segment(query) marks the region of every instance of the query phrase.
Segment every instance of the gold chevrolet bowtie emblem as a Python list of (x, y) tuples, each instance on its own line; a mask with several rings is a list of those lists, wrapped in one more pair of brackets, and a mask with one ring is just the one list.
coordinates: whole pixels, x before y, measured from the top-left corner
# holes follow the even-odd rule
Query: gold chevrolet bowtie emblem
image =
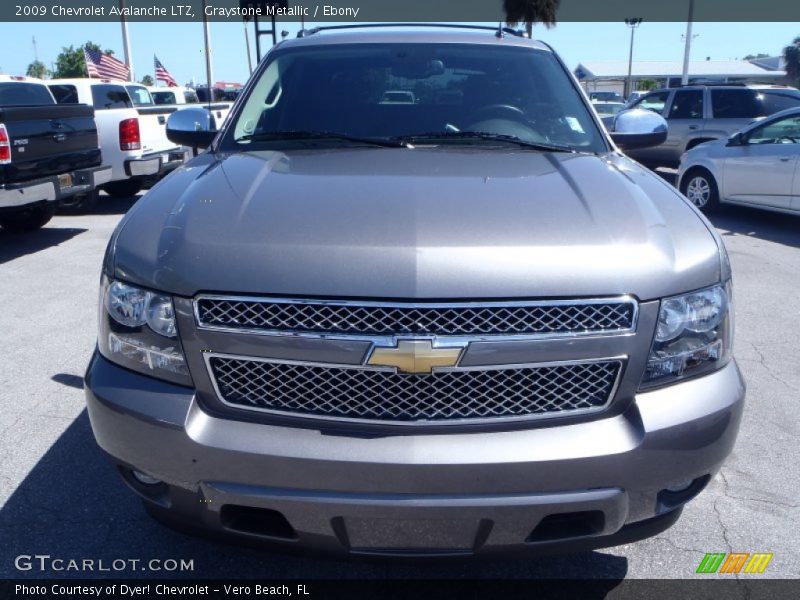
[(433, 367), (454, 367), (458, 362), (462, 348), (434, 348), (430, 340), (400, 340), (396, 347), (375, 347), (367, 363), (372, 366), (381, 366), (396, 367), (398, 371), (405, 373), (431, 373)]

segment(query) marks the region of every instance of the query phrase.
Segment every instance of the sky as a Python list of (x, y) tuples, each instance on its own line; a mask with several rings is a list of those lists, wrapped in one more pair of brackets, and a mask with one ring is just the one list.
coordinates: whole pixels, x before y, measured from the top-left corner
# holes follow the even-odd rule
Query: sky
[[(62, 47), (92, 41), (115, 52), (116, 57), (124, 56), (120, 23), (5, 23), (0, 23), (0, 73), (23, 74), (34, 57), (33, 37), (36, 39), (38, 58), (50, 67)], [(179, 83), (205, 82), (205, 64), (202, 23), (151, 23), (131, 22), (129, 26), (135, 76), (138, 80), (146, 74), (153, 76), (153, 57), (154, 53)], [(748, 54), (764, 53), (777, 56), (791, 40), (800, 35), (800, 23), (693, 23), (692, 60), (715, 59), (738, 59)], [(562, 23), (550, 29), (540, 26), (535, 27), (533, 36), (551, 44), (571, 69), (584, 60), (627, 60), (630, 38), (629, 30), (624, 23)], [(234, 22), (211, 22), (210, 29), (214, 80), (244, 83), (249, 75), (243, 24)], [(634, 60), (683, 60), (685, 23), (644, 23), (635, 32)], [(300, 23), (279, 23), (278, 27), (289, 31), (293, 38)], [(252, 24), (248, 24), (253, 62), (255, 58)], [(268, 48), (272, 40), (264, 35), (262, 48)]]

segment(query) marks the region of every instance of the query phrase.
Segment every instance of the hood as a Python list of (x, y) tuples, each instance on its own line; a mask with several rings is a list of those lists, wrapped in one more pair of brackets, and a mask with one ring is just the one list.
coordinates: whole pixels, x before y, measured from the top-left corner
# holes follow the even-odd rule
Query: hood
[(720, 251), (706, 221), (664, 181), (621, 155), (597, 156), (520, 150), (354, 148), (350, 149), (251, 152), (224, 156), (202, 155), (158, 184), (135, 205), (116, 232), (107, 264), (119, 279), (186, 297), (202, 292), (285, 295), (301, 297), (432, 299), (583, 297), (632, 294), (644, 300), (696, 289), (720, 281)]

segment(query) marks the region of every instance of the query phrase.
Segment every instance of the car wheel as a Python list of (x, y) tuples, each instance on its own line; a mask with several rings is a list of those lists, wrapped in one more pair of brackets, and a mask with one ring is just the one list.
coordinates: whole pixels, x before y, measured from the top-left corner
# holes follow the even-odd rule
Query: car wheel
[(98, 201), (99, 193), (96, 189), (92, 191), (84, 194), (79, 194), (68, 197), (61, 200), (58, 207), (59, 212), (66, 214), (80, 214), (88, 212), (94, 208)]
[(0, 217), (0, 227), (8, 231), (20, 233), (34, 231), (41, 228), (51, 220), (56, 210), (56, 202), (46, 202)]
[(700, 210), (705, 213), (710, 213), (717, 209), (719, 205), (719, 198), (717, 185), (713, 177), (709, 172), (703, 169), (699, 169), (690, 172), (686, 175), (681, 183), (681, 192)]
[(107, 192), (109, 196), (116, 197), (123, 197), (125, 198), (134, 196), (140, 192), (142, 188), (142, 182), (136, 179), (128, 179), (112, 182), (104, 185), (103, 189)]

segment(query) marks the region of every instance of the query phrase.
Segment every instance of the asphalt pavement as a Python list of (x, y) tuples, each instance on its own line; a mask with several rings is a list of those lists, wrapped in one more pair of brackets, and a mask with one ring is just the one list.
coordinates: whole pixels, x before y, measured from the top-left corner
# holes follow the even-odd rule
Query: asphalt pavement
[(800, 572), (800, 475), (798, 453), (800, 375), (798, 341), (800, 323), (800, 218), (731, 207), (711, 219), (727, 243), (734, 269), (736, 331), (735, 354), (748, 383), (748, 398), (739, 440), (724, 468), (700, 497), (690, 503), (676, 525), (659, 536), (634, 544), (580, 554), (501, 561), (415, 565), (332, 561), (220, 544), (174, 532), (150, 520), (95, 444), (85, 410), (81, 379), (95, 343), (97, 290), (102, 255), (110, 233), (133, 201), (104, 198), (95, 214), (57, 217), (37, 234), (16, 236), (0, 231), (0, 336), (3, 352), (0, 379), (0, 577), (85, 576), (92, 573), (21, 571), (15, 567), (16, 556), (37, 554), (66, 559), (102, 559), (108, 566), (114, 559), (192, 559), (194, 571), (182, 573), (123, 571), (95, 575), (277, 578), (438, 577), (521, 578), (543, 577), (634, 578), (690, 578), (706, 552), (771, 552), (775, 554), (764, 576), (797, 577)]

